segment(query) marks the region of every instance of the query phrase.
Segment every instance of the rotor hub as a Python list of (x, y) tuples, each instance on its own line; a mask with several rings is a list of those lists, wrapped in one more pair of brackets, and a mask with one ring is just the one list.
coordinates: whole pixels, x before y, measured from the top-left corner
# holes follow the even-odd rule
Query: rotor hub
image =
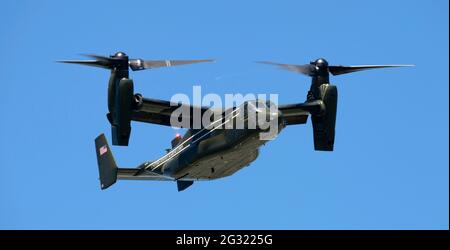
[(328, 63), (325, 59), (321, 58), (317, 59), (315, 62), (314, 60), (314, 65), (318, 66), (316, 67), (323, 68), (328, 67)]
[(312, 65), (315, 67), (315, 73), (316, 75), (320, 75), (324, 76), (328, 75), (328, 63), (325, 59), (321, 58), (318, 59), (310, 63)]
[(118, 51), (120, 52), (115, 53), (114, 57), (119, 58), (126, 58), (127, 57), (126, 53), (122, 52)]

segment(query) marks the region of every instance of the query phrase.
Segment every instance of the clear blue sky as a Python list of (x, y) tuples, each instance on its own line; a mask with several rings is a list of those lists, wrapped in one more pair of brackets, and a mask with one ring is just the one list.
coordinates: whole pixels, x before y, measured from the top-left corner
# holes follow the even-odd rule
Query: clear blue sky
[[(427, 1), (331, 1), (145, 1), (4, 1), (0, 18), (0, 64), (2, 96), (0, 100), (0, 229), (254, 229), (448, 229), (449, 225), (449, 99), (448, 0)], [(204, 93), (278, 93), (281, 103), (304, 102), (310, 79), (304, 76), (253, 63), (260, 60), (302, 64), (323, 56), (332, 64), (371, 64), (394, 63), (417, 64), (415, 68), (376, 70), (331, 78), (339, 89), (339, 98), (335, 152), (314, 152), (311, 125), (289, 127), (274, 141), (262, 148), (259, 158), (251, 165), (231, 177), (211, 182), (198, 182), (184, 192), (177, 193), (175, 183), (122, 181), (105, 191), (100, 191), (93, 139), (102, 132), (110, 139), (110, 128), (105, 116), (108, 72), (100, 69), (53, 63), (60, 59), (79, 59), (78, 53), (110, 54), (122, 49), (131, 56), (152, 59), (216, 58), (216, 63), (132, 73), (136, 91), (153, 98), (168, 99), (175, 93), (191, 94), (193, 85), (202, 85)], [(112, 147), (120, 166), (133, 167), (145, 160), (161, 157), (176, 132), (172, 128), (134, 123), (129, 147)]]

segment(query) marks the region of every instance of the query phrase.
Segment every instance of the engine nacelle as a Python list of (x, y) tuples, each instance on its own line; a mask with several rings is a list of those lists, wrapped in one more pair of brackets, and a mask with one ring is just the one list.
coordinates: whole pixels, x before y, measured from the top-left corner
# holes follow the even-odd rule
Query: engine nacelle
[(134, 92), (133, 80), (126, 78), (122, 78), (114, 87), (115, 93), (109, 93), (110, 101), (110, 113), (108, 118), (110, 119), (112, 131), (112, 141), (113, 145), (127, 146), (128, 144), (131, 131), (131, 118), (134, 105), (135, 101), (133, 92)]
[(311, 115), (313, 127), (314, 144), (315, 150), (324, 151), (333, 151), (335, 136), (335, 129), (337, 106), (337, 99), (338, 95), (336, 86), (328, 84), (322, 84), (320, 87), (320, 98), (323, 102), (325, 107), (325, 111), (319, 115)]

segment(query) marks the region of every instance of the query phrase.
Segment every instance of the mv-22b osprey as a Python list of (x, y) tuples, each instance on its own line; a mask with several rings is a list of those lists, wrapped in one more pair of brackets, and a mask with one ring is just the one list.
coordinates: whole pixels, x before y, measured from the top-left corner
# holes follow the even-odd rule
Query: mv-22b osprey
[[(251, 163), (258, 157), (259, 149), (266, 141), (260, 140), (259, 133), (265, 130), (261, 126), (229, 129), (214, 129), (219, 126), (204, 126), (198, 128), (189, 127), (184, 136), (178, 136), (172, 140), (172, 149), (155, 161), (147, 161), (135, 168), (118, 168), (104, 134), (102, 134), (95, 139), (95, 144), (99, 170), (101, 189), (108, 188), (118, 180), (136, 180), (177, 181), (178, 192), (186, 189), (198, 180), (211, 180), (229, 176)], [(247, 122), (249, 110), (272, 121), (276, 120), (278, 126), (277, 133), (287, 126), (307, 123), (307, 116), (311, 116), (315, 151), (333, 151), (338, 92), (336, 86), (330, 84), (329, 74), (338, 75), (369, 69), (405, 66), (410, 65), (372, 65), (350, 66), (332, 66), (324, 59), (318, 59), (305, 65), (295, 65), (261, 62), (277, 66), (312, 77), (312, 83), (305, 102), (278, 106), (277, 112), (273, 112), (268, 102), (252, 101), (245, 102), (240, 106), (221, 111), (224, 115), (218, 120), (210, 123), (221, 124)], [(131, 121), (144, 122), (167, 126), (171, 126), (171, 113), (180, 108), (188, 110), (187, 114), (208, 112), (209, 107), (200, 107), (160, 100), (145, 98), (140, 94), (134, 94), (133, 81), (129, 77), (129, 67), (134, 71), (162, 67), (213, 61), (211, 60), (155, 60), (130, 59), (124, 52), (119, 52), (109, 57), (94, 55), (88, 55), (93, 60), (73, 60), (60, 62), (79, 64), (104, 68), (111, 71), (108, 89), (108, 119), (111, 125), (113, 145), (128, 146), (131, 129)], [(182, 118), (190, 121), (190, 126), (194, 123), (192, 114)], [(236, 115), (242, 111), (245, 115)]]

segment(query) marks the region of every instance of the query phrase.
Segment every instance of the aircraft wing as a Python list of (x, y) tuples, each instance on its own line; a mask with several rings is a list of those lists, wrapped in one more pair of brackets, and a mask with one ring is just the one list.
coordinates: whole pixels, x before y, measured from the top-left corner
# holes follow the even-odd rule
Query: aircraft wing
[[(135, 121), (150, 123), (168, 126), (172, 126), (170, 121), (172, 113), (177, 110), (182, 110), (185, 115), (181, 118), (181, 113), (173, 114), (177, 116), (180, 122), (183, 118), (189, 121), (189, 127), (192, 127), (193, 123), (193, 118), (195, 113), (199, 114), (200, 119), (204, 113), (210, 108), (206, 107), (201, 107), (189, 105), (162, 100), (147, 98), (142, 98), (139, 107), (133, 111), (131, 119)], [(309, 115), (312, 113), (320, 112), (321, 108), (323, 108), (321, 101), (315, 101), (311, 102), (281, 105), (277, 107), (282, 113), (286, 123), (286, 125), (305, 124)], [(220, 110), (213, 110), (216, 112), (223, 112)]]
[(174, 181), (174, 179), (167, 176), (161, 175), (160, 174), (148, 171), (145, 171), (138, 175), (134, 175), (140, 171), (140, 169), (138, 168), (118, 168), (117, 175), (117, 179), (122, 180), (145, 180), (166, 181)]
[[(179, 112), (173, 114), (177, 116), (179, 121), (182, 119), (189, 121), (189, 127), (192, 127), (194, 114), (199, 114), (200, 122), (202, 115), (210, 108), (204, 107), (200, 107), (178, 103), (174, 103), (169, 101), (154, 99), (146, 98), (142, 98), (141, 102), (137, 108), (132, 112), (131, 120), (136, 121), (156, 124), (168, 126), (172, 126), (170, 121), (172, 113), (177, 110), (179, 111), (183, 110), (184, 117)], [(176, 126), (179, 127), (184, 127), (182, 126)]]
[(281, 112), (284, 120), (285, 120), (286, 125), (305, 124), (310, 114), (315, 114), (321, 111), (323, 107), (323, 103), (320, 101), (313, 101), (309, 102), (293, 104), (279, 105), (278, 108)]

